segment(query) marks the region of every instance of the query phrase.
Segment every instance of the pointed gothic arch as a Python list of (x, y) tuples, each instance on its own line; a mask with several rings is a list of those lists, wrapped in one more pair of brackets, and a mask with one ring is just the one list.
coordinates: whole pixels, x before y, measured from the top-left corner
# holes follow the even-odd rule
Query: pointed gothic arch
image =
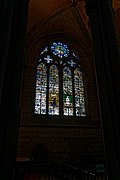
[(72, 49), (66, 42), (59, 40), (52, 40), (54, 41), (50, 41), (46, 47), (44, 47), (41, 53), (37, 62), (36, 84), (35, 103), (35, 114), (46, 115), (50, 115), (71, 116), (82, 116), (82, 117), (86, 116), (85, 100), (84, 85), (83, 75), (83, 71), (80, 65), (80, 60), (72, 50)]

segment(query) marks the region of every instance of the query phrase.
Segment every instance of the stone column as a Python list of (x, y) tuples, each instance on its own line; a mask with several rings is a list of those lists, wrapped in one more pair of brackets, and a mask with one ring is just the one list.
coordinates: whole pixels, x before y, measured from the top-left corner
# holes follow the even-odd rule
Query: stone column
[(101, 124), (103, 132), (104, 149), (105, 151), (106, 166), (108, 174), (108, 179), (111, 180), (115, 179), (118, 180), (120, 179), (120, 56), (117, 41), (114, 24), (113, 12), (111, 4), (111, 0), (86, 0), (86, 8), (89, 18), (91, 26), (92, 39), (93, 43), (93, 47), (95, 63), (96, 75), (96, 81), (98, 89), (99, 103), (101, 117)]
[(18, 133), (19, 119), (19, 104), (21, 84), (22, 71), (23, 61), (24, 41), (25, 41), (26, 28), (28, 9), (28, 0), (0, 0), (0, 37), (0, 180), (13, 180), (15, 163)]

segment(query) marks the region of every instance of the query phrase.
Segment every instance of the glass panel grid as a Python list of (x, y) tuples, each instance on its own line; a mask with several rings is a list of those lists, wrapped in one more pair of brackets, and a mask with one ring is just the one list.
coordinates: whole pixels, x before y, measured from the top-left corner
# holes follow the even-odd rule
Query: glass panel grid
[(37, 70), (36, 85), (36, 91), (35, 106), (35, 113), (38, 114), (46, 114), (46, 101), (47, 85), (47, 72), (46, 72), (47, 70), (44, 64), (42, 63), (38, 65)]
[(67, 116), (73, 116), (73, 99), (72, 84), (72, 77), (71, 72), (69, 68), (65, 67), (63, 70), (63, 114)]
[[(53, 43), (49, 45), (42, 51), (40, 55), (40, 59), (38, 60), (39, 64), (37, 68), (36, 87), (35, 108), (35, 113), (38, 114), (58, 115), (61, 113), (60, 108), (64, 109), (63, 110), (63, 115), (68, 116), (86, 116), (85, 107), (84, 87), (82, 73), (80, 69), (79, 68), (78, 59), (75, 54), (76, 53), (71, 53), (67, 45), (62, 42), (53, 42)], [(63, 88), (62, 92), (60, 94), (61, 89), (60, 88), (60, 83)], [(60, 99), (58, 98), (63, 98), (60, 102), (63, 102), (59, 107), (60, 101)], [(58, 56), (58, 58), (54, 58), (53, 54), (54, 55)], [(48, 53), (50, 49), (51, 53)], [(70, 56), (68, 55), (73, 54)], [(45, 111), (48, 110), (48, 112)], [(74, 83), (74, 88), (73, 86)]]
[(82, 78), (82, 74), (78, 68), (74, 71), (74, 81), (75, 95), (75, 110), (76, 116), (85, 116), (85, 108), (84, 93), (83, 82)]
[(58, 70), (56, 66), (54, 65), (53, 64), (50, 68), (49, 77), (49, 107), (48, 114), (51, 115), (59, 115), (59, 81)]

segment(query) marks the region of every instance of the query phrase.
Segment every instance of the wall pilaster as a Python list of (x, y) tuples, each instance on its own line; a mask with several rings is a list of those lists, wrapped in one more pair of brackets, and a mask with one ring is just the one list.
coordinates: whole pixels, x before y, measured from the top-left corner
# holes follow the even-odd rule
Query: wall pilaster
[(112, 11), (111, 1), (107, 0), (105, 1), (95, 0), (91, 2), (90, 0), (86, 0), (86, 10), (90, 20), (92, 37), (94, 54), (95, 58), (96, 80), (98, 86), (98, 90), (100, 106), (101, 120), (101, 124), (103, 132), (103, 137), (105, 153), (106, 164), (108, 175), (109, 180), (120, 179), (120, 138), (119, 140), (120, 134), (120, 120), (119, 122), (120, 116), (120, 94), (119, 96), (120, 88), (120, 58), (115, 29), (114, 24), (113, 9)]
[(21, 84), (22, 71), (23, 63), (23, 55), (25, 36), (26, 30), (26, 26), (28, 10), (28, 1), (24, 0), (18, 1), (20, 0), (13, 0), (9, 1), (5, 0), (4, 1), (0, 0), (0, 22), (1, 26), (0, 31), (0, 74), (1, 72), (0, 79), (0, 179), (3, 180), (7, 179), (8, 180), (12, 180), (13, 178), (15, 163), (16, 148), (18, 131), (19, 121), (19, 115), (20, 111), (19, 104)]

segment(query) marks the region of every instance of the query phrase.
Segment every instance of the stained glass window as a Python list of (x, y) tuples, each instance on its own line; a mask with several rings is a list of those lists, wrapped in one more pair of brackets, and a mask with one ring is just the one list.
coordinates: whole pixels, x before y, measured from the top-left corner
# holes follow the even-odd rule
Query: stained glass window
[(73, 113), (73, 98), (72, 83), (72, 77), (70, 69), (67, 67), (66, 66), (63, 70), (63, 111), (64, 113), (62, 114), (67, 115), (71, 115), (72, 117)]
[(52, 46), (51, 47), (51, 51), (52, 51), (54, 55), (56, 55), (61, 58), (66, 57), (68, 57), (69, 53), (69, 50), (67, 45), (62, 43), (63, 42), (53, 42)]
[(40, 54), (38, 61), (36, 79), (36, 86), (35, 107), (35, 114), (52, 115), (74, 116), (86, 116), (85, 101), (84, 87), (83, 78), (83, 73), (81, 69), (80, 62), (80, 61), (76, 55), (71, 49), (70, 46), (63, 42), (58, 41), (54, 41), (54, 42), (49, 43), (43, 50)]
[(44, 64), (42, 63), (38, 65), (37, 70), (36, 86), (36, 92), (35, 107), (35, 113), (38, 114), (46, 114), (46, 102), (47, 86), (47, 70)]
[(48, 114), (53, 115), (59, 115), (59, 81), (58, 70), (56, 66), (54, 65), (53, 64), (50, 68), (49, 77), (49, 107)]
[(85, 116), (85, 107), (84, 96), (84, 92), (83, 81), (82, 74), (79, 68), (76, 68), (74, 72), (74, 82), (75, 96), (75, 110), (76, 116)]

